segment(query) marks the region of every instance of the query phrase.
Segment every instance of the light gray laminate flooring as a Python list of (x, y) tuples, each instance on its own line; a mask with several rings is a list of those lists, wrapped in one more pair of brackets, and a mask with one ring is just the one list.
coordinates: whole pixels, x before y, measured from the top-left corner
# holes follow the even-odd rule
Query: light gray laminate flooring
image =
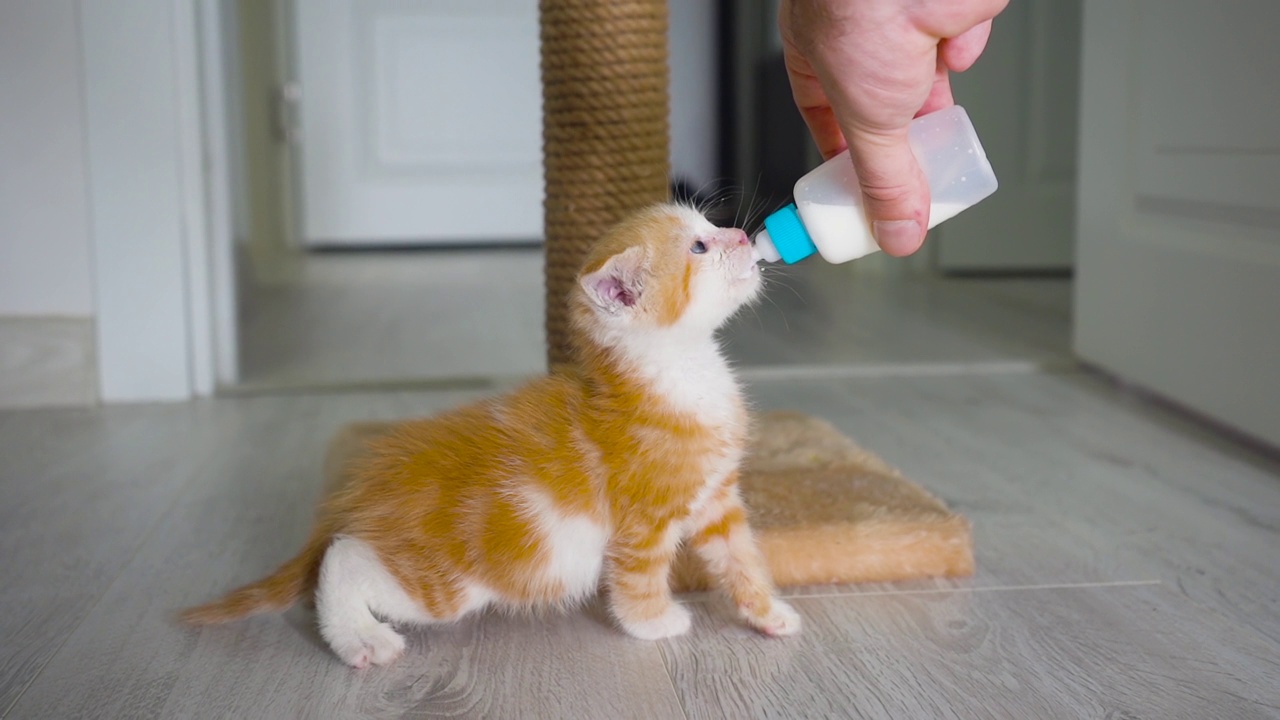
[[(757, 407), (801, 410), (825, 417), (973, 519), (979, 572), (971, 579), (789, 589), (806, 627), (797, 638), (767, 640), (741, 627), (714, 593), (685, 596), (695, 618), (688, 636), (654, 643), (631, 640), (612, 628), (598, 602), (568, 614), (530, 617), (484, 614), (453, 625), (410, 631), (408, 654), (388, 668), (350, 671), (325, 648), (306, 608), (196, 631), (174, 625), (173, 612), (270, 571), (303, 542), (319, 490), (322, 454), (331, 433), (348, 421), (428, 414), (480, 396), (489, 390), (262, 394), (172, 405), (0, 412), (0, 716), (16, 718), (297, 718), (390, 717), (559, 718), (1280, 718), (1280, 463), (1071, 365), (1068, 348), (1067, 281), (902, 280), (819, 267), (793, 274), (726, 335)], [(355, 354), (311, 364), (283, 362), (262, 386), (350, 381)], [(541, 339), (536, 331), (503, 353), (478, 336), (453, 350), (458, 367), (479, 367), (478, 347), (513, 361), (511, 368), (484, 366), (483, 372), (507, 377), (518, 362), (540, 363)], [(413, 368), (387, 360), (388, 374)]]
[(331, 386), (396, 384), (405, 381), (533, 375), (545, 367), (543, 261), (540, 248), (469, 250), (445, 249), (310, 253), (292, 257), (280, 277), (265, 283), (246, 282), (240, 298), (240, 363), (242, 390), (302, 389)]
[(795, 639), (768, 640), (741, 628), (715, 594), (684, 597), (695, 610), (695, 626), (686, 637), (652, 644), (628, 639), (611, 628), (597, 604), (569, 615), (532, 618), (487, 614), (449, 626), (410, 632), (409, 653), (392, 667), (355, 672), (339, 663), (320, 642), (306, 608), (197, 632), (173, 625), (172, 611), (263, 574), (294, 551), (304, 537), (319, 486), (321, 453), (328, 436), (345, 421), (429, 413), (473, 397), (476, 393), (394, 393), (235, 398), (181, 405), (0, 412), (0, 579), (0, 710), (8, 717), (426, 717), (529, 718), (972, 717), (1254, 718), (1280, 716), (1280, 466), (1080, 373), (773, 380), (751, 384), (761, 408), (800, 408), (826, 417), (942, 496), (974, 521), (979, 571), (974, 579), (790, 590), (807, 626)]

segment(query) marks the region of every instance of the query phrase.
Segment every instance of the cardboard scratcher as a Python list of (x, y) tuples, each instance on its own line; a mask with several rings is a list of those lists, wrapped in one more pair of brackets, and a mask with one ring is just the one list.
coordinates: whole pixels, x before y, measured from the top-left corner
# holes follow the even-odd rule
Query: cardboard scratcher
[[(973, 547), (970, 523), (936, 498), (822, 420), (796, 413), (770, 413), (757, 419), (757, 437), (740, 482), (752, 526), (778, 586), (895, 581), (928, 577), (961, 577), (974, 573)], [(350, 461), (363, 452), (367, 441), (386, 432), (391, 423), (365, 422), (345, 426), (331, 441), (325, 461), (326, 491), (340, 485)], [(673, 589), (679, 591), (709, 590), (710, 582), (697, 558), (685, 552), (674, 566)]]

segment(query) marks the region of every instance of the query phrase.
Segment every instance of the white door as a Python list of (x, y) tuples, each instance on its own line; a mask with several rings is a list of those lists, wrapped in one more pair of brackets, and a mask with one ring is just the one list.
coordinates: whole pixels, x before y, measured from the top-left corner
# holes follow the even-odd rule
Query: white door
[(291, 21), (299, 86), (301, 236), (308, 245), (375, 245), (536, 240), (542, 235), (541, 103), (537, 3), (530, 0), (294, 0)]
[(1072, 266), (1076, 167), (1081, 0), (1014, 0), (995, 21), (988, 47), (974, 69), (951, 77), (955, 98), (968, 110), (1000, 183), (995, 195), (937, 228), (937, 266), (944, 271), (1039, 271), (1068, 269)]
[(1200, 0), (1088, 0), (1084, 24), (1075, 347), (1084, 358), (1196, 410), (1270, 442), (1280, 444), (1280, 130), (1280, 94), (1275, 91), (1280, 49), (1274, 34), (1280, 26), (1280, 2), (1260, 0), (1207, 3)]

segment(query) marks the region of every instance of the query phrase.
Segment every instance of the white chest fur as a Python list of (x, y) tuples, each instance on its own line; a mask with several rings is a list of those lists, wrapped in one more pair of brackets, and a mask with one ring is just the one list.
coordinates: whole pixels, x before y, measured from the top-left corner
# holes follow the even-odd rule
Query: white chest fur
[(683, 343), (665, 342), (631, 347), (629, 352), (637, 370), (648, 383), (653, 392), (678, 412), (691, 414), (703, 425), (732, 432), (740, 430), (745, 420), (740, 387), (714, 339), (707, 339), (701, 342)]

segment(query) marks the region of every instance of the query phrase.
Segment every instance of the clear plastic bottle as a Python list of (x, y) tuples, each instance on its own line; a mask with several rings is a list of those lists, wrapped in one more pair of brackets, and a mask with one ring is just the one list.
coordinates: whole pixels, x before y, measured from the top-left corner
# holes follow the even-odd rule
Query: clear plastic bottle
[[(765, 226), (755, 237), (756, 253), (765, 261), (795, 263), (817, 252), (830, 263), (844, 263), (864, 256), (879, 249), (862, 209), (862, 194), (847, 151), (830, 159), (800, 179), (794, 187), (794, 203), (766, 217)], [(996, 191), (997, 180), (965, 110), (958, 105), (914, 119), (909, 128), (909, 142), (931, 189), (930, 229), (972, 206)]]

